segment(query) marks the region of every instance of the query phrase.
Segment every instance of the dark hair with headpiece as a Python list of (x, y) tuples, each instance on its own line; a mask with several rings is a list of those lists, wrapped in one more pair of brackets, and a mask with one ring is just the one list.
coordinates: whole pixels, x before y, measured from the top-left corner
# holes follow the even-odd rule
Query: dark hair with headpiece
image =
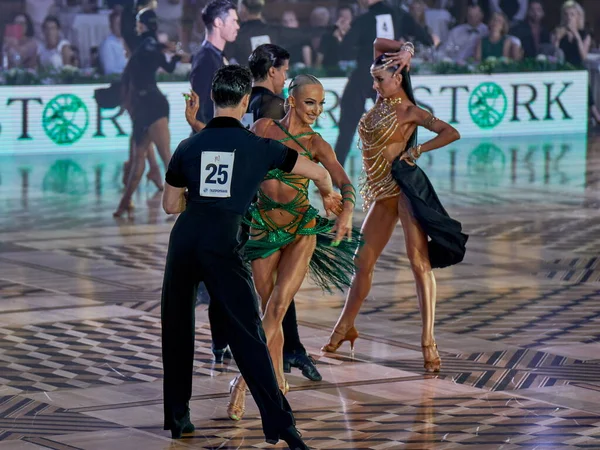
[(253, 51), (248, 59), (248, 64), (253, 76), (254, 80), (258, 82), (263, 81), (268, 77), (268, 72), (271, 67), (278, 68), (282, 67), (290, 58), (289, 52), (280, 46), (273, 44), (264, 44), (259, 46)]
[[(414, 95), (410, 74), (406, 67), (401, 72), (402, 79), (401, 86), (406, 94), (407, 99), (416, 105), (417, 104)], [(386, 55), (382, 53), (373, 63), (372, 68), (381, 68), (381, 70), (385, 70), (393, 74), (398, 69), (398, 65), (387, 65), (385, 61)], [(417, 144), (417, 127), (407, 142), (407, 148), (411, 148)]]
[(294, 91), (298, 88), (309, 85), (322, 85), (318, 78), (312, 75), (308, 74), (299, 74), (293, 78), (290, 82), (288, 86), (288, 92), (290, 96), (294, 96)]
[(212, 95), (215, 106), (222, 108), (238, 106), (245, 95), (250, 95), (252, 88), (252, 74), (248, 68), (235, 64), (221, 67), (214, 75), (211, 88)]
[(213, 30), (214, 26), (214, 21), (218, 18), (225, 20), (230, 10), (237, 10), (236, 5), (230, 0), (212, 0), (206, 5), (202, 11), (202, 19), (206, 28), (209, 32)]
[(139, 22), (143, 24), (152, 32), (156, 32), (158, 28), (158, 21), (156, 13), (150, 9), (146, 9), (139, 12), (136, 18)]

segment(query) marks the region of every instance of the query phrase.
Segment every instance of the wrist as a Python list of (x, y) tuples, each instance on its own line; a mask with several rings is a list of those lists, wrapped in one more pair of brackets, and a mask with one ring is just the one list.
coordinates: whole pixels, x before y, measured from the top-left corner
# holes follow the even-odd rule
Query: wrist
[(410, 42), (406, 42), (400, 46), (400, 51), (405, 51), (407, 52), (413, 57), (415, 53), (415, 49), (414, 44), (413, 44)]

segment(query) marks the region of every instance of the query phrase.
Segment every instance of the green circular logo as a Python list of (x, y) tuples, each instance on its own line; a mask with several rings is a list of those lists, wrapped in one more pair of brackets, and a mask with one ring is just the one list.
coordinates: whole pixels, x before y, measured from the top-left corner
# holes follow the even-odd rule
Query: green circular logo
[(48, 170), (44, 177), (42, 187), (45, 192), (62, 193), (78, 195), (85, 195), (88, 191), (88, 181), (86, 171), (78, 164), (71, 160), (57, 160)]
[(62, 145), (69, 145), (78, 141), (84, 134), (88, 126), (89, 117), (87, 108), (80, 98), (72, 94), (62, 94), (57, 96), (48, 102), (43, 112), (42, 121), (43, 127), (48, 137), (57, 144)]
[(467, 162), (468, 175), (474, 177), (480, 178), (484, 180), (486, 184), (490, 184), (495, 185), (501, 180), (504, 174), (506, 166), (506, 157), (503, 151), (495, 145), (490, 143), (482, 143), (469, 154)]
[(491, 82), (482, 83), (482, 84), (475, 88), (470, 97), (469, 102), (469, 113), (474, 123), (482, 129), (491, 129), (497, 126), (503, 119), (507, 110), (508, 102), (506, 95), (499, 85)]

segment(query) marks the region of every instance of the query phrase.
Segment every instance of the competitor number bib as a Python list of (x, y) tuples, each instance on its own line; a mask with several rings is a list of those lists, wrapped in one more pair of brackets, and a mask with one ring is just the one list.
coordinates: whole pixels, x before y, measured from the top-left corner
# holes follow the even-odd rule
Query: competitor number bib
[(231, 186), (233, 174), (234, 156), (235, 152), (213, 151), (203, 151), (201, 157), (200, 190), (199, 194), (203, 197), (226, 198), (231, 197)]

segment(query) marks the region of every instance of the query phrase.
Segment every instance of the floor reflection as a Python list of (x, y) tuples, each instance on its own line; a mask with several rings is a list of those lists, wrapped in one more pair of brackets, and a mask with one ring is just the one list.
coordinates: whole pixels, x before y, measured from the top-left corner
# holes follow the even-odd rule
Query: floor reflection
[[(343, 306), (344, 294), (325, 295), (308, 281), (296, 297), (302, 342), (317, 360), (324, 381), (312, 384), (295, 369), (287, 377), (292, 388), (287, 397), (296, 412), (297, 424), (313, 449), (556, 449), (600, 448), (600, 148), (599, 137), (573, 136), (462, 141), (420, 160), (447, 207), (470, 235), (464, 263), (436, 272), (437, 286), (436, 338), (444, 365), (435, 377), (424, 373), (420, 345), (421, 321), (401, 227), (397, 227), (375, 270), (373, 288), (355, 324), (361, 333), (352, 357), (346, 344), (335, 354), (320, 353)], [(125, 152), (92, 153), (0, 158), (0, 432), (0, 450), (68, 449), (99, 450), (113, 447), (124, 450), (185, 448), (210, 449), (265, 448), (256, 406), (249, 399), (245, 419), (235, 424), (225, 417), (229, 382), (237, 373), (236, 364), (213, 364), (206, 305), (197, 307), (194, 379), (191, 413), (197, 432), (173, 443), (162, 429), (162, 386), (160, 296), (167, 245), (173, 221), (161, 211), (161, 193), (146, 183), (135, 193), (136, 215), (132, 221), (111, 218), (122, 191), (121, 174)], [(360, 161), (355, 153), (346, 167), (357, 182)], [(357, 208), (356, 223), (363, 217)]]

